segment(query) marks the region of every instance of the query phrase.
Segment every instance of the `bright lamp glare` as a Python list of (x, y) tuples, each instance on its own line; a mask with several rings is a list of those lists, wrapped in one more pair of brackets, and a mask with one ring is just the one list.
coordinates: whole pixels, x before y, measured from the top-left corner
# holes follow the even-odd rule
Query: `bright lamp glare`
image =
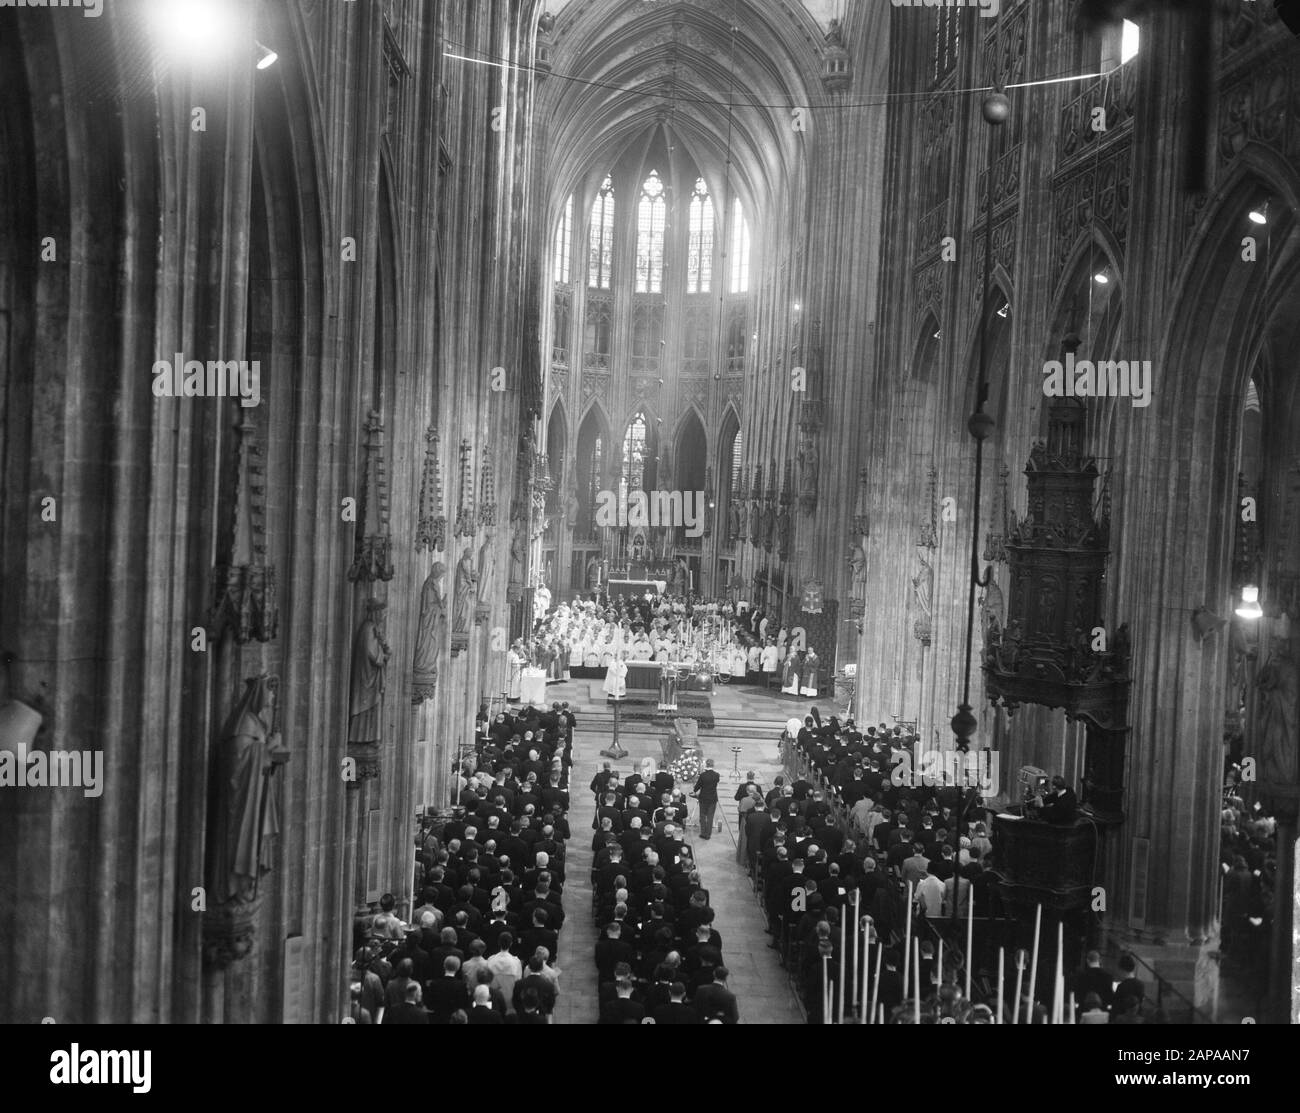
[(1110, 280), (1108, 275), (1104, 272), (1099, 272), (1094, 275), (1094, 281), (1100, 285), (1104, 285), (1108, 284)]
[(1236, 608), (1235, 613), (1240, 617), (1247, 619), (1260, 619), (1263, 615), (1263, 611), (1259, 603), (1259, 590), (1257, 586), (1247, 585), (1242, 588), (1242, 604)]
[(1122, 27), (1121, 50), (1121, 64), (1127, 63), (1140, 52), (1140, 30), (1137, 24), (1130, 20), (1124, 20)]
[(1248, 214), (1249, 220), (1257, 225), (1263, 225), (1267, 224), (1267, 218), (1266, 211), (1261, 208), (1251, 210)]
[(258, 60), (256, 66), (257, 70), (266, 70), (276, 63), (279, 54), (262, 44), (257, 44)]
[(198, 63), (217, 59), (227, 52), (237, 37), (235, 22), (227, 0), (151, 0), (149, 22), (158, 46), (168, 61)]

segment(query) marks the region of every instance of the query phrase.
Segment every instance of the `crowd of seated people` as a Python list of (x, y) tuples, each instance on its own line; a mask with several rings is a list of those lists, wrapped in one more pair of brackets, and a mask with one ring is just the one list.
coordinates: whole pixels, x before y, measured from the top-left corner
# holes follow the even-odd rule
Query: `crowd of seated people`
[(1248, 781), (1242, 778), (1242, 766), (1229, 758), (1226, 762), (1221, 820), (1222, 924), (1221, 951), (1249, 977), (1262, 978), (1267, 976), (1267, 961), (1277, 878), (1277, 821)]
[(607, 763), (590, 785), (597, 806), (593, 821), (593, 918), (599, 933), (594, 956), (599, 981), (600, 1023), (738, 1023), (736, 996), (727, 988), (728, 975), (707, 891), (702, 888), (690, 844), (685, 841), (686, 802), (663, 766), (651, 777), (635, 772), (623, 779)]
[(407, 922), (397, 916), (395, 899), (386, 894), (375, 913), (357, 918), (351, 1019), (359, 1023), (542, 1024), (551, 1022), (559, 991), (558, 936), (565, 923), (564, 894), (573, 718), (560, 707), (549, 712), (502, 718), (508, 729), (490, 735), (478, 754), (463, 767), (451, 819), (429, 827), (419, 839), (415, 885), (420, 900)]
[(879, 997), (887, 1018), (905, 1013), (901, 945), (905, 929), (909, 881), (913, 900), (913, 934), (921, 943), (922, 998), (928, 1012), (957, 1007), (947, 986), (941, 986), (935, 960), (938, 938), (953, 916), (954, 893), (958, 917), (965, 915), (972, 891), (981, 916), (996, 914), (997, 895), (987, 868), (993, 850), (987, 818), (978, 796), (948, 782), (930, 785), (894, 773), (909, 766), (917, 737), (882, 725), (859, 731), (851, 720), (822, 723), (815, 709), (794, 737), (784, 737), (787, 765), (805, 772), (777, 778), (770, 791), (751, 780), (737, 791), (741, 831), (739, 856), (761, 892), (772, 942), (801, 988), (810, 1022), (821, 1023), (825, 994), (837, 1012), (842, 918), (845, 944), (846, 1015), (851, 1013), (854, 987), (861, 977), (853, 955), (854, 915), (871, 918), (871, 946), (886, 944)]

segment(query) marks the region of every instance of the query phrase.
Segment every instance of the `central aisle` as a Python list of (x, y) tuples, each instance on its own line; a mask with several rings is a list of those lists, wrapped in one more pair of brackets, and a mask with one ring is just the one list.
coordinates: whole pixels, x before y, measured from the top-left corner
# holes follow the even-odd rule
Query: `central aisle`
[[(724, 961), (731, 973), (729, 985), (738, 998), (741, 1024), (803, 1024), (804, 1016), (775, 950), (769, 949), (762, 911), (748, 876), (736, 862), (736, 808), (733, 796), (739, 781), (733, 770), (735, 762), (731, 747), (740, 745), (739, 770), (754, 770), (765, 787), (781, 770), (776, 761), (776, 741), (728, 740), (721, 722), (717, 736), (702, 740), (704, 758), (712, 757), (722, 778), (715, 824), (720, 821), (724, 829), (703, 842), (692, 825), (688, 833), (704, 884), (717, 915), (715, 927), (722, 935)], [(588, 786), (605, 761), (598, 752), (611, 741), (607, 733), (582, 729), (583, 707), (575, 706), (580, 727), (575, 733), (571, 779), (571, 838), (567, 855), (565, 897), (566, 924), (559, 944), (560, 992), (555, 1018), (557, 1023), (594, 1024), (599, 1016), (598, 987), (593, 955), (598, 934), (592, 922), (590, 880), (593, 802)], [(647, 756), (658, 759), (662, 753), (657, 737), (623, 732), (619, 739), (629, 754), (612, 767), (625, 776)], [(692, 801), (691, 824), (698, 822)]]

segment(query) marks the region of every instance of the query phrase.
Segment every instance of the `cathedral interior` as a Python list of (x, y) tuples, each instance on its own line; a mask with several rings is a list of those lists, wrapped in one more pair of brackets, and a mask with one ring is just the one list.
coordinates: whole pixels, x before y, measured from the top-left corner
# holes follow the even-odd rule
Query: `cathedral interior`
[[(904, 726), (925, 746), (997, 756), (999, 813), (1018, 801), (1023, 771), (1065, 777), (1086, 815), (1069, 844), (1040, 845), (1007, 820), (1003, 893), (1021, 939), (1043, 907), (1086, 947), (1120, 948), (1196, 1022), (1300, 1022), (1300, 892), (1295, 871), (1300, 762), (1300, 5), (1264, 0), (994, 0), (948, 5), (859, 0), (53, 0), (0, 6), (0, 750), (0, 938), (0, 1021), (334, 1024), (350, 1010), (357, 919), (392, 893), (403, 918), (418, 904), (419, 832), (457, 802), (481, 713), (511, 702), (510, 654), (545, 609), (600, 595), (618, 576), (765, 615), (815, 648), (823, 677), (794, 710)], [(602, 740), (600, 682), (580, 693), (573, 815)], [(26, 779), (40, 752), (103, 765), (94, 793)], [(1230, 902), (1225, 829), (1260, 851)], [(256, 736), (266, 765), (231, 771), (230, 749)], [(731, 864), (696, 853), (708, 884)], [(730, 742), (703, 746), (731, 774)]]

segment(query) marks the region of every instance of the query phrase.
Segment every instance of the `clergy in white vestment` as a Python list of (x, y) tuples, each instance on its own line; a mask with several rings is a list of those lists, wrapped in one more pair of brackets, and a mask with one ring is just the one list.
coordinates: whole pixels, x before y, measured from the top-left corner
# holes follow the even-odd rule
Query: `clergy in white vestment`
[(520, 652), (519, 642), (515, 641), (507, 652), (508, 678), (507, 698), (512, 701), (518, 701), (521, 696), (521, 681), (524, 659)]
[(761, 667), (762, 671), (766, 676), (770, 677), (778, 672), (778, 663), (777, 650), (775, 644), (769, 641), (761, 650)]
[(606, 675), (602, 688), (606, 696), (611, 699), (623, 699), (626, 695), (626, 676), (629, 668), (621, 655), (612, 659), (607, 669)]

